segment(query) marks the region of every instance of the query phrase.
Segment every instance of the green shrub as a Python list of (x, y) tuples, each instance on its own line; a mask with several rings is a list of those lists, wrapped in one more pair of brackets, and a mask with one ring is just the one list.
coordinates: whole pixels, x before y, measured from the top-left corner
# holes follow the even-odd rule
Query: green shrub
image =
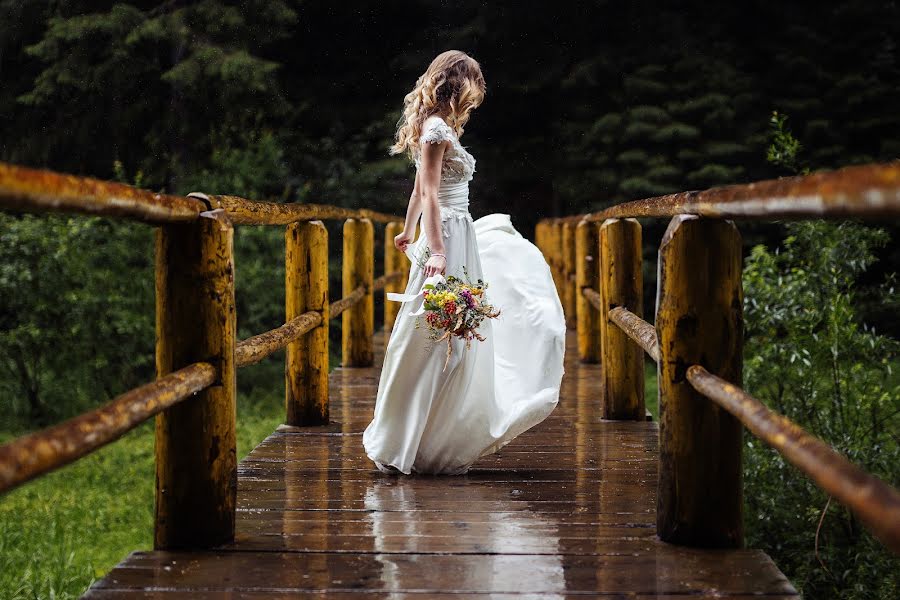
[[(788, 235), (781, 248), (754, 247), (745, 262), (744, 279), (746, 337), (744, 386), (769, 406), (828, 443), (865, 470), (895, 485), (900, 479), (900, 383), (897, 354), (900, 344), (859, 320), (856, 309), (857, 281), (875, 261), (874, 250), (888, 242), (886, 231), (850, 221), (832, 222), (813, 220), (786, 224)], [(847, 509), (833, 502), (804, 475), (783, 460), (779, 454), (747, 434), (745, 460), (745, 514), (749, 546), (764, 548), (808, 599), (827, 598), (877, 599), (899, 597), (898, 560), (867, 532)], [(801, 146), (786, 129), (784, 116), (773, 115), (774, 138), (768, 154), (771, 161), (792, 170), (801, 169), (797, 154)], [(884, 303), (898, 302), (889, 278), (879, 289)]]

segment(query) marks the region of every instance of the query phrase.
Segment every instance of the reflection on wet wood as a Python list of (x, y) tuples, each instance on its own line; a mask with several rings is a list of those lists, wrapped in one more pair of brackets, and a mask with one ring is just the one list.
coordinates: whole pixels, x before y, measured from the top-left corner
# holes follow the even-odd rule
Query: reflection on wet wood
[[(793, 587), (765, 554), (755, 550), (697, 550), (665, 544), (656, 538), (657, 424), (648, 421), (616, 422), (598, 419), (602, 396), (600, 365), (579, 362), (574, 331), (568, 339), (566, 372), (559, 407), (547, 420), (496, 453), (482, 458), (465, 477), (387, 476), (377, 471), (363, 453), (361, 435), (373, 412), (379, 372), (377, 368), (341, 368), (330, 377), (332, 426), (299, 428), (273, 433), (240, 464), (236, 541), (203, 553), (135, 552), (87, 592), (86, 598), (276, 598), (326, 596), (330, 598), (559, 598), (588, 593), (641, 599), (723, 596), (736, 600), (763, 593), (767, 599), (798, 597)], [(375, 335), (376, 364), (381, 364), (385, 332)]]

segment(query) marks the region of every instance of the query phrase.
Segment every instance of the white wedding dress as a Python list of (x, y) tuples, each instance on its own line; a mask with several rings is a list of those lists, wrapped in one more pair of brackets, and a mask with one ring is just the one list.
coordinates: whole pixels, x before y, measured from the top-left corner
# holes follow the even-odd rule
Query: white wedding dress
[[(463, 474), (480, 457), (498, 450), (523, 432), (544, 420), (558, 404), (563, 368), (566, 326), (561, 304), (548, 265), (540, 251), (514, 228), (508, 214), (492, 213), (474, 221), (468, 209), (468, 187), (475, 170), (475, 160), (460, 143), (452, 129), (438, 116), (431, 116), (424, 124), (420, 143), (452, 142), (444, 154), (438, 196), (447, 265), (444, 275), (464, 276), (464, 265), (472, 282), (481, 277), (489, 285), (484, 296), (502, 313), (496, 319), (485, 319), (478, 331), (486, 340), (473, 340), (467, 350), (464, 339), (452, 338), (452, 353), (445, 371), (446, 341), (437, 344), (428, 339), (424, 323), (416, 329), (417, 316), (410, 315), (422, 306), (422, 297), (402, 303), (386, 347), (373, 418), (363, 434), (364, 451), (380, 470), (437, 474)], [(412, 260), (406, 294), (417, 294), (426, 280), (420, 264), (428, 242), (423, 230), (416, 241), (407, 247)]]

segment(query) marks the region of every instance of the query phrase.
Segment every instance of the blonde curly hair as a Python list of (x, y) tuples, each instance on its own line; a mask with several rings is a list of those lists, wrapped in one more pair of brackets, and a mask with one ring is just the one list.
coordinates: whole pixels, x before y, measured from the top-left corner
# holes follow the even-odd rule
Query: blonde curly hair
[(446, 116), (447, 123), (460, 137), (464, 131), (463, 127), (469, 119), (471, 112), (481, 104), (485, 95), (486, 87), (479, 63), (463, 51), (449, 50), (438, 55), (430, 64), (424, 74), (419, 77), (413, 89), (404, 98), (403, 116), (398, 120), (394, 143), (388, 151), (392, 155), (406, 152), (410, 160), (414, 160), (419, 150), (419, 141), (424, 121), (433, 114), (440, 113)]

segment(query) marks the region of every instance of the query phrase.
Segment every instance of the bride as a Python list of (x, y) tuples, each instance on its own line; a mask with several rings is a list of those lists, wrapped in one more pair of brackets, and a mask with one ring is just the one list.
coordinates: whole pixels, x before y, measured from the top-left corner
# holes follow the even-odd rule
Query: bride
[[(514, 228), (508, 214), (492, 213), (474, 221), (468, 209), (468, 187), (475, 171), (475, 159), (459, 141), (465, 123), (484, 98), (485, 82), (479, 64), (464, 52), (451, 50), (437, 56), (404, 100), (404, 110), (390, 154), (405, 152), (415, 162), (416, 176), (403, 231), (394, 238), (394, 245), (412, 259), (406, 292), (412, 300), (404, 301), (387, 342), (373, 418), (363, 434), (364, 450), (380, 471), (394, 473), (464, 474), (480, 456), (495, 452), (520, 434), (544, 420), (557, 405), (563, 371), (565, 324), (561, 304), (548, 267), (540, 251)], [(429, 340), (423, 325), (417, 327), (415, 313), (424, 301), (418, 294), (426, 278), (437, 274), (486, 281), (486, 300), (502, 312), (496, 319), (485, 319), (478, 332), (487, 339), (473, 342), (467, 350), (464, 339), (451, 338), (452, 352), (445, 369), (445, 348)], [(422, 227), (418, 240), (411, 241), (421, 215)]]

